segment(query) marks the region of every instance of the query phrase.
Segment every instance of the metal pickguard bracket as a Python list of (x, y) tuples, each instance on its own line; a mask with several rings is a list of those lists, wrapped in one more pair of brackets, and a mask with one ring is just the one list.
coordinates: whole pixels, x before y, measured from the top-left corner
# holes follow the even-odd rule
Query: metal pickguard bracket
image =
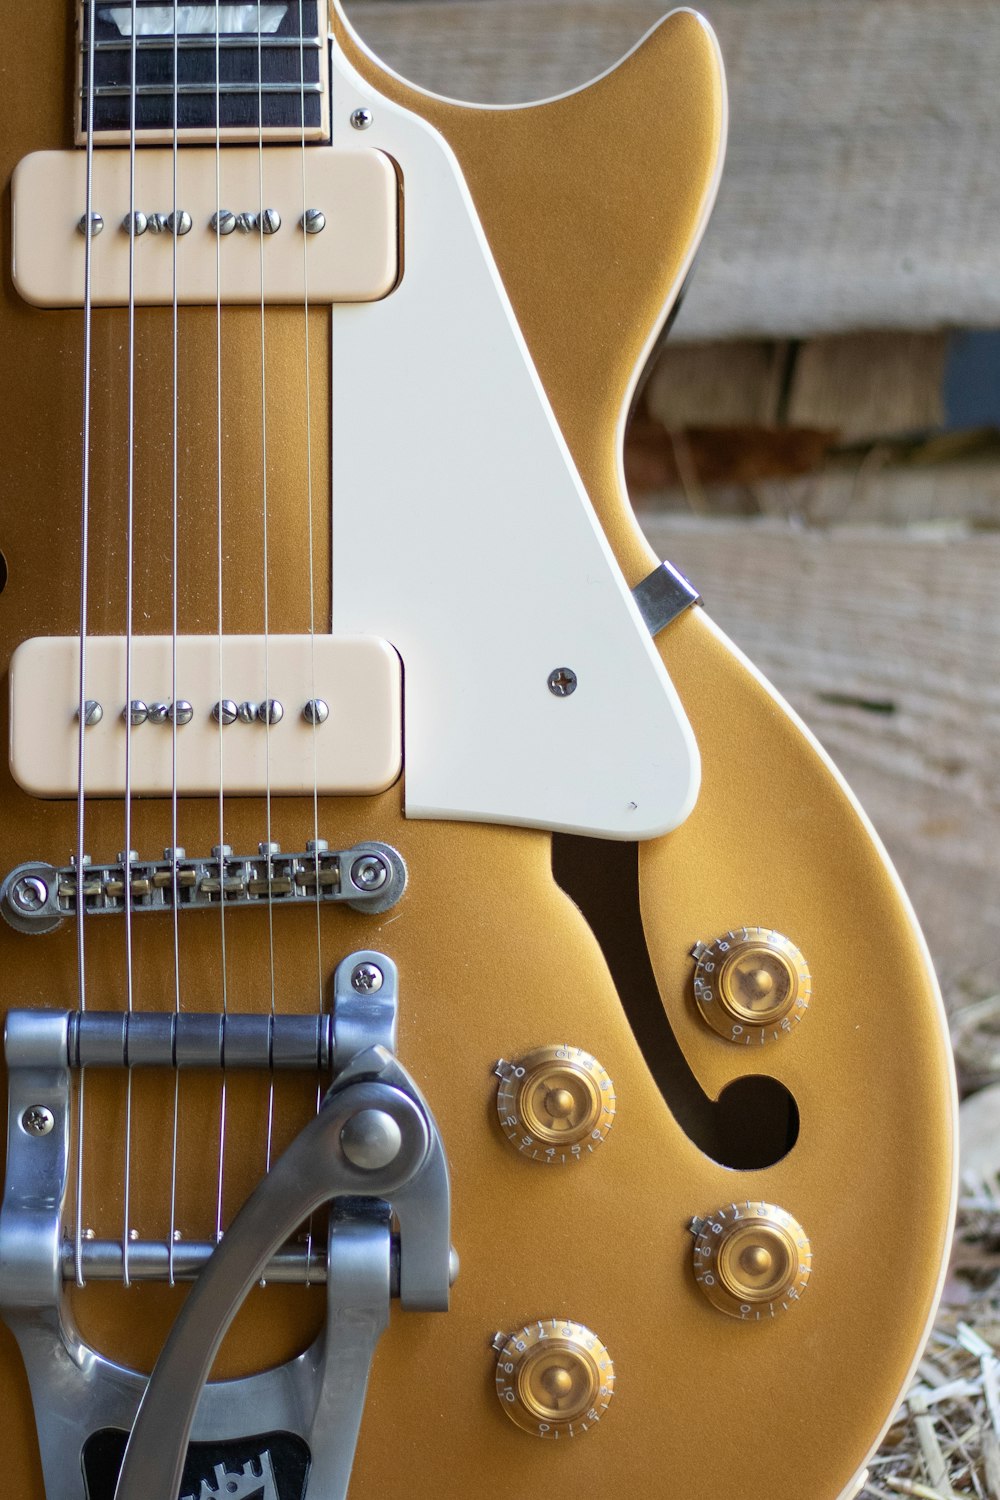
[[(19, 1343), (32, 1389), (47, 1500), (203, 1499), (205, 1495), (241, 1493), (278, 1500), (342, 1500), (346, 1495), (374, 1352), (396, 1293), (407, 1309), (446, 1310), (454, 1266), (450, 1243), (450, 1192), (445, 1154), (435, 1121), (415, 1082), (394, 1056), (398, 976), (390, 958), (367, 951), (343, 959), (334, 978), (333, 1081), (321, 1109), (252, 1194), (201, 1272), (150, 1380), (105, 1358), (82, 1340), (68, 1307), (63, 1219), (69, 1172), (71, 1084), (68, 1013), (13, 1011), (8, 1015), (9, 1129), (6, 1188), (0, 1213), (0, 1310)], [(325, 1203), (330, 1205), (326, 1326), (314, 1345), (286, 1365), (237, 1381), (205, 1383), (214, 1352), (245, 1296), (295, 1229)], [(368, 965), (383, 976), (377, 991), (359, 990), (353, 980)], [(129, 1431), (133, 1435), (116, 1489), (117, 1470)]]

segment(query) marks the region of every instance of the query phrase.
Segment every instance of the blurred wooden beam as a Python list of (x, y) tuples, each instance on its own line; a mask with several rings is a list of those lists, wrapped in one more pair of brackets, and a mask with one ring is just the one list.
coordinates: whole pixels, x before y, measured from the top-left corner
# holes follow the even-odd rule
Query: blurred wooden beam
[[(1000, 118), (995, 83), (1000, 73), (1000, 11), (995, 0), (717, 0), (699, 0), (720, 35), (730, 80), (731, 128), (727, 174), (691, 292), (677, 322), (678, 338), (782, 337), (865, 329), (929, 330), (948, 325), (1000, 325)], [(349, 12), (375, 49), (397, 69), (434, 90), (489, 103), (541, 98), (582, 83), (626, 52), (668, 6), (658, 0), (354, 0)]]

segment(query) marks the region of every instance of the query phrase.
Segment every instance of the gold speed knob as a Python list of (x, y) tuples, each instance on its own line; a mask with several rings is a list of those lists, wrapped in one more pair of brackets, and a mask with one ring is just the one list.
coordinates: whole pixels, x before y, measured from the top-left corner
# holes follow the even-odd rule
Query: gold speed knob
[(729, 932), (708, 945), (699, 943), (692, 952), (695, 959), (694, 996), (702, 1017), (720, 1036), (743, 1045), (767, 1043), (788, 1034), (807, 1012), (811, 993), (811, 978), (804, 956), (790, 939), (768, 928), (744, 927)]
[(798, 1302), (808, 1286), (811, 1273), (811, 1245), (803, 1227), (793, 1216), (775, 1205), (762, 1202), (733, 1203), (706, 1218), (693, 1220), (695, 1280), (707, 1299), (719, 1310), (745, 1321), (761, 1321), (788, 1310)]
[(516, 1062), (500, 1061), (495, 1070), (500, 1080), (496, 1104), (502, 1131), (514, 1149), (531, 1160), (546, 1164), (562, 1164), (587, 1158), (604, 1142), (615, 1116), (615, 1095), (610, 1077), (593, 1056), (579, 1048), (562, 1044), (537, 1048)]
[(543, 1438), (578, 1437), (599, 1422), (609, 1407), (614, 1388), (614, 1366), (606, 1347), (596, 1335), (583, 1325), (569, 1320), (551, 1319), (533, 1323), (509, 1337), (499, 1334), (493, 1341), (498, 1353), (496, 1388), (502, 1406), (513, 1422), (524, 1431)]

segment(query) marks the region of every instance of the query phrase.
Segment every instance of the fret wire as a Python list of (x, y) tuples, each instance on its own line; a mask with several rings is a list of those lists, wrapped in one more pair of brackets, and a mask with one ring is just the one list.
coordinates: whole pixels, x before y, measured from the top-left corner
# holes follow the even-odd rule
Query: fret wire
[[(320, 37), (311, 35), (302, 37), (269, 36), (261, 39), (264, 49), (307, 49), (319, 51), (323, 48)], [(199, 37), (179, 37), (177, 50), (184, 51), (202, 50), (213, 55), (215, 50), (214, 39), (205, 39)], [(170, 38), (148, 37), (138, 39), (138, 51), (173, 51), (173, 44)], [(247, 39), (243, 37), (220, 37), (219, 44), (222, 50), (256, 50), (256, 39)], [(123, 39), (99, 39), (95, 45), (95, 52), (131, 52), (130, 41)], [(80, 51), (86, 54), (90, 49), (89, 41), (85, 40), (80, 43)]]
[[(181, 83), (175, 92), (182, 96), (250, 95), (254, 96), (279, 94), (300, 96), (302, 91), (297, 83), (223, 83), (217, 91), (215, 84)], [(134, 91), (137, 96), (174, 96), (175, 90), (171, 83), (158, 84), (139, 84)], [(94, 91), (95, 97), (131, 97), (133, 92), (131, 85), (98, 85)], [(310, 95), (322, 95), (324, 86), (322, 82), (308, 83), (304, 92)], [(88, 91), (82, 87), (79, 91), (81, 99), (88, 98)]]

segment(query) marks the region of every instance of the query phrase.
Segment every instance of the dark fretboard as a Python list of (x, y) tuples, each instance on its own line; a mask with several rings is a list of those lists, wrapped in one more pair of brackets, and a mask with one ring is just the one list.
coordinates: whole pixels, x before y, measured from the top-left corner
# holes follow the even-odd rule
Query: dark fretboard
[[(220, 4), (178, 0), (137, 0), (134, 9), (130, 0), (98, 0), (94, 7), (94, 134), (136, 131), (162, 137), (176, 128), (204, 139), (213, 138), (217, 125), (228, 134), (267, 131), (321, 133), (326, 115), (325, 27), (321, 28), (319, 0), (226, 0)], [(80, 0), (79, 131), (86, 136), (89, 108), (91, 0)], [(136, 22), (133, 48), (133, 13)]]

